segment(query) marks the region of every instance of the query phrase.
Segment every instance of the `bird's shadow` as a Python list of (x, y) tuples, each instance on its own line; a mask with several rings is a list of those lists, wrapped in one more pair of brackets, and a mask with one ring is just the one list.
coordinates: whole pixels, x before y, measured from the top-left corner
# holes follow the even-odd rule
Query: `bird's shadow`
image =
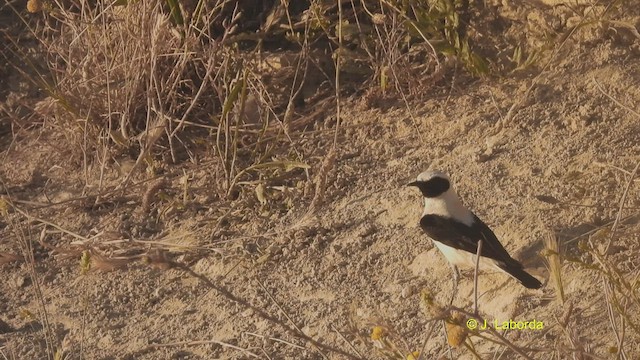
[[(574, 226), (554, 226), (551, 230), (554, 234), (557, 241), (560, 253), (566, 256), (579, 257), (584, 251), (579, 249), (579, 242), (583, 239), (587, 239), (602, 229), (611, 229), (615, 221), (615, 218), (609, 218), (597, 223), (584, 223)], [(618, 231), (622, 228), (629, 226), (637, 225), (640, 221), (640, 212), (620, 219), (617, 227)]]
[(514, 258), (520, 262), (524, 267), (525, 269), (530, 268), (539, 268), (544, 267), (544, 259), (541, 254), (545, 246), (543, 240), (540, 239), (536, 241), (525, 246), (521, 248), (521, 250), (514, 254)]
[[(579, 242), (583, 239), (587, 239), (601, 229), (610, 229), (615, 221), (612, 217), (596, 223), (589, 223), (587, 222), (572, 226), (555, 225), (548, 228), (557, 244), (561, 257), (566, 257), (579, 258), (584, 251), (579, 249)], [(526, 269), (538, 277), (543, 276), (547, 279), (549, 278), (548, 262), (544, 255), (545, 249), (545, 243), (543, 239), (540, 239), (524, 247), (518, 252), (514, 254), (514, 258), (521, 262)], [(621, 219), (618, 224), (618, 229), (630, 226), (637, 225), (640, 221), (640, 214), (633, 214)]]

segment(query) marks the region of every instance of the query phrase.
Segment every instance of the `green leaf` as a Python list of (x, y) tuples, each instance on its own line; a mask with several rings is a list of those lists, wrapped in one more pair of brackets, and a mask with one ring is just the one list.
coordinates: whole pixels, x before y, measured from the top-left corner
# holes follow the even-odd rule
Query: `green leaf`
[(223, 119), (232, 109), (239, 96), (240, 92), (245, 84), (244, 79), (236, 82), (232, 88), (229, 94), (225, 100), (223, 107), (222, 115)]
[(166, 0), (167, 3), (171, 12), (171, 15), (173, 19), (175, 24), (180, 25), (184, 25), (184, 19), (183, 17), (177, 0)]

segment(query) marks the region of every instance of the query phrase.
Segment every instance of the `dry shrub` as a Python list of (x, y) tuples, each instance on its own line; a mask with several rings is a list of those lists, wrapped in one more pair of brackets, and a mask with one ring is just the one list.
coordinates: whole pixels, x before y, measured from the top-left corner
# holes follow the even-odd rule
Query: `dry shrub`
[(49, 21), (48, 36), (42, 39), (48, 49), (48, 62), (52, 75), (49, 94), (59, 105), (54, 117), (54, 123), (73, 145), (79, 148), (87, 146), (94, 147), (109, 140), (121, 147), (127, 147), (140, 135), (157, 126), (170, 130), (176, 127), (175, 119), (181, 119), (195, 99), (207, 63), (215, 59), (215, 45), (197, 52), (189, 50), (197, 45), (194, 37), (183, 37), (171, 24), (168, 16), (162, 11), (162, 3), (144, 0), (130, 3), (126, 6), (94, 7), (84, 4), (79, 13), (62, 12), (62, 21)]
[[(251, 47), (255, 38), (239, 31), (250, 31), (238, 24), (245, 24), (248, 10), (219, 2), (211, 8), (200, 2), (190, 13), (177, 16), (166, 7), (168, 3), (144, 0), (125, 4), (77, 2), (73, 4), (47, 3), (42, 30), (33, 29), (46, 49), (49, 75), (38, 76), (36, 81), (49, 95), (34, 108), (66, 141), (60, 151), (71, 152), (70, 159), (83, 159), (85, 170), (97, 162), (103, 168), (128, 156), (137, 163), (121, 175), (125, 185), (134, 173), (144, 166), (153, 174), (158, 158), (175, 163), (190, 157), (200, 148), (219, 160), (212, 165), (213, 184), (221, 195), (230, 196), (237, 182), (268, 170), (273, 177), (273, 169), (254, 165), (283, 160), (301, 161), (304, 155), (293, 145), (296, 141), (290, 130), (303, 131), (313, 124), (307, 121), (296, 121), (294, 98), (299, 97), (309, 64), (309, 54), (306, 48), (298, 52), (280, 51), (279, 56), (264, 55), (259, 47)], [(319, 87), (317, 78), (312, 86)], [(183, 23), (185, 17), (191, 23)]]

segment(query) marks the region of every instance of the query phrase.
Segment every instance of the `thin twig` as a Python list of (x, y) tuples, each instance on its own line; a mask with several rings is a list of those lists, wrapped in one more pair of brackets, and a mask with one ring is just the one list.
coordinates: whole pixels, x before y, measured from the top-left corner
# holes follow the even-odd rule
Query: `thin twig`
[(480, 257), (483, 241), (479, 239), (477, 250), (475, 262), (474, 283), (474, 313), (478, 315), (478, 273), (479, 267)]
[(206, 286), (214, 290), (220, 295), (229, 300), (239, 305), (250, 309), (259, 317), (281, 327), (288, 333), (304, 340), (316, 348), (321, 348), (327, 351), (337, 354), (344, 358), (355, 360), (361, 360), (361, 358), (337, 348), (329, 346), (307, 335), (298, 328), (290, 326), (278, 318), (269, 314), (264, 310), (252, 304), (248, 301), (235, 295), (223, 285), (218, 282), (214, 282), (205, 276), (194, 271), (189, 267), (181, 263), (177, 262), (173, 264), (175, 268), (183, 270), (186, 273), (200, 280)]
[(340, 86), (341, 55), (344, 50), (343, 45), (343, 21), (342, 0), (336, 0), (338, 8), (338, 23), (337, 27), (338, 45), (338, 51), (336, 52), (335, 71), (335, 85), (336, 107), (336, 124), (332, 148), (335, 149), (337, 145), (338, 136), (341, 120), (341, 109)]
[(421, 360), (423, 359), (422, 357), (424, 353), (424, 351), (428, 342), (431, 337), (431, 336), (434, 331), (437, 324), (437, 321), (432, 321), (432, 324), (427, 334), (426, 338), (423, 343), (419, 356), (417, 360)]
[(626, 354), (624, 350), (624, 317), (622, 317), (620, 327), (620, 333), (618, 330), (618, 326), (615, 319), (615, 313), (611, 301), (612, 293), (611, 284), (609, 284), (607, 279), (605, 276), (601, 276), (603, 286), (605, 295), (607, 312), (609, 318), (612, 331), (616, 339), (617, 345), (618, 350), (621, 358), (627, 360)]
[(332, 325), (331, 324), (331, 329), (338, 334), (349, 347), (352, 351), (360, 357), (362, 358), (363, 357), (357, 350), (351, 342), (346, 339), (346, 337)]
[(627, 106), (623, 104), (605, 91), (601, 85), (595, 78), (596, 77), (592, 76), (592, 80), (600, 92), (616, 104), (636, 116), (640, 118), (640, 113), (639, 113)]
[[(603, 228), (607, 227), (615, 223), (615, 220), (606, 223), (582, 234), (568, 240), (564, 242), (565, 245), (573, 242), (585, 236), (591, 235), (592, 234)], [(640, 211), (635, 213), (631, 214), (621, 219), (621, 222), (628, 220), (636, 216), (640, 215)]]
[(146, 347), (150, 349), (157, 348), (180, 346), (191, 346), (211, 344), (216, 344), (236, 350), (240, 351), (255, 358), (260, 358), (260, 356), (252, 352), (247, 349), (236, 346), (222, 341), (216, 340), (197, 340), (193, 341), (182, 341), (169, 343), (157, 344), (151, 344)]
[[(42, 288), (41, 279), (37, 270), (32, 241), (33, 237), (32, 228), (29, 223), (26, 232), (21, 222), (15, 222), (12, 218), (8, 217), (10, 226), (13, 230), (15, 235), (19, 242), (23, 257), (27, 265), (30, 278), (33, 285), (33, 290), (36, 298), (42, 326), (42, 331), (45, 341), (48, 358), (53, 356), (58, 345), (49, 320), (49, 315), (45, 302)], [(11, 201), (11, 194), (7, 190), (9, 203), (15, 210), (28, 217), (30, 216), (15, 207)], [(0, 178), (0, 183), (4, 189), (9, 189), (4, 182)]]
[[(299, 333), (304, 334), (304, 333), (297, 325), (293, 320), (272, 295), (264, 285), (261, 281), (257, 280), (256, 281), (262, 289), (267, 295), (270, 299), (278, 308), (292, 325)], [(312, 345), (316, 350), (324, 359), (328, 359), (328, 358), (318, 347), (313, 344)]]
[[(524, 359), (533, 360), (532, 358), (523, 351), (523, 349), (515, 345), (508, 340), (491, 326), (487, 326), (486, 331), (497, 338), (499, 340), (493, 339), (485, 338), (490, 341), (506, 346), (518, 354)], [(456, 307), (452, 307), (452, 309), (457, 311), (468, 316), (476, 319), (480, 323), (484, 322), (484, 319), (477, 315)], [(472, 332), (474, 335), (482, 337), (480, 333), (476, 330)]]
[(62, 232), (84, 241), (89, 241), (90, 239), (79, 234), (75, 233), (49, 221), (36, 217), (31, 215), (19, 208), (15, 206), (13, 206), (13, 210), (14, 209), (18, 212), (31, 220), (34, 220), (43, 224), (51, 226), (61, 231)]
[[(0, 356), (1, 354), (4, 360), (9, 360), (7, 356), (7, 354), (6, 356), (3, 350), (4, 349), (7, 347), (3, 346), (1, 347), (0, 348)], [(15, 353), (14, 356), (11, 358), (15, 358)]]
[(268, 360), (272, 360), (272, 359), (268, 354), (262, 347), (261, 350)]
[[(631, 175), (631, 172), (627, 170), (617, 166), (611, 164), (594, 161), (592, 164), (597, 166), (604, 167), (609, 167), (613, 169), (617, 170), (624, 173), (628, 175)], [(636, 181), (640, 181), (640, 179), (636, 179)]]
[(442, 323), (443, 329), (444, 331), (445, 343), (447, 346), (447, 352), (450, 360), (453, 360), (452, 348), (448, 340), (449, 337), (446, 325), (447, 320), (443, 318)]
[(250, 335), (256, 337), (269, 340), (272, 341), (283, 343), (296, 348), (303, 350), (305, 349), (305, 347), (292, 343), (282, 339), (270, 337), (250, 332), (244, 332), (244, 334)]
[(620, 206), (616, 216), (616, 218), (610, 232), (608, 242), (603, 254), (607, 254), (610, 247), (612, 243), (613, 239), (621, 218), (622, 218), (622, 213), (628, 194), (630, 188), (634, 178), (636, 175), (640, 166), (640, 162), (638, 162), (633, 170), (627, 183), (620, 202)]

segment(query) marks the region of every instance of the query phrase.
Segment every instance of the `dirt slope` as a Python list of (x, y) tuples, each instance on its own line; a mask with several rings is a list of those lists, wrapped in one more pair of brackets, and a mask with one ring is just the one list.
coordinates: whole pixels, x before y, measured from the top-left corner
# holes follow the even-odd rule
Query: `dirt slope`
[[(257, 200), (224, 207), (205, 193), (210, 176), (205, 162), (170, 170), (169, 175), (187, 171), (199, 192), (198, 209), (171, 217), (162, 226), (161, 235), (182, 239), (165, 255), (181, 266), (168, 269), (131, 261), (125, 269), (79, 275), (80, 246), (72, 253), (56, 249), (57, 245), (83, 242), (48, 225), (47, 245), (35, 244), (35, 262), (49, 325), (72, 359), (247, 359), (253, 357), (277, 359), (361, 358), (374, 359), (382, 356), (368, 339), (374, 324), (389, 326), (407, 345), (397, 342), (404, 352), (421, 350), (432, 325), (420, 308), (419, 291), (426, 288), (440, 304), (448, 301), (452, 275), (444, 259), (417, 227), (422, 203), (417, 191), (404, 185), (425, 169), (440, 169), (450, 174), (461, 199), (492, 227), (509, 252), (545, 284), (541, 290), (529, 291), (502, 274), (481, 274), (479, 309), (486, 319), (543, 321), (545, 330), (508, 331), (504, 336), (518, 346), (540, 350), (528, 353), (535, 358), (549, 358), (556, 348), (577, 349), (606, 358), (615, 358), (609, 351), (618, 344), (607, 314), (603, 285), (595, 273), (567, 260), (562, 267), (567, 304), (559, 304), (541, 252), (545, 235), (554, 231), (566, 256), (596, 262), (574, 239), (614, 220), (630, 174), (640, 159), (640, 66), (638, 48), (612, 39), (571, 45), (529, 92), (534, 77), (522, 74), (435, 87), (425, 101), (411, 103), (411, 114), (401, 103), (385, 111), (366, 108), (358, 97), (345, 100), (335, 160), (323, 173), (320, 160), (310, 171), (314, 178), (327, 176), (323, 201), (306, 217), (310, 198), (294, 198), (288, 206), (282, 204), (288, 198), (275, 188), (267, 188), (265, 206)], [(84, 175), (55, 149), (56, 140), (32, 131), (10, 145), (4, 141), (2, 174), (14, 200), (24, 207), (49, 201), (57, 202), (82, 196)], [(13, 262), (0, 267), (0, 352), (10, 359), (43, 359), (47, 348), (38, 314), (39, 304), (26, 262)], [(121, 231), (140, 206), (140, 197), (114, 199), (98, 208), (74, 202), (32, 213), (86, 238), (99, 234), (93, 241), (109, 242), (108, 231)], [(638, 273), (640, 186), (637, 176), (629, 188), (624, 211), (606, 258), (632, 277)], [(518, 358), (512, 349), (473, 337), (475, 348), (482, 358)], [(317, 161), (328, 154), (334, 132), (309, 139), (310, 156)], [(436, 333), (427, 341), (423, 353), (426, 359), (442, 358), (448, 351), (442, 334)], [(2, 221), (0, 231), (0, 251), (19, 253), (14, 227)], [(472, 274), (464, 274), (454, 305), (471, 310)], [(640, 355), (639, 334), (628, 328), (624, 348), (629, 359)], [(43, 222), (22, 220), (22, 228), (37, 240)], [(179, 175), (167, 177), (166, 192), (180, 192)], [(157, 226), (151, 223), (145, 228), (129, 229), (135, 239), (146, 240), (145, 229)], [(463, 347), (454, 349), (452, 358), (472, 358), (471, 352)], [(592, 237), (595, 248), (602, 248), (608, 237)], [(203, 247), (185, 251), (180, 245)], [(560, 358), (572, 357), (567, 351)]]

